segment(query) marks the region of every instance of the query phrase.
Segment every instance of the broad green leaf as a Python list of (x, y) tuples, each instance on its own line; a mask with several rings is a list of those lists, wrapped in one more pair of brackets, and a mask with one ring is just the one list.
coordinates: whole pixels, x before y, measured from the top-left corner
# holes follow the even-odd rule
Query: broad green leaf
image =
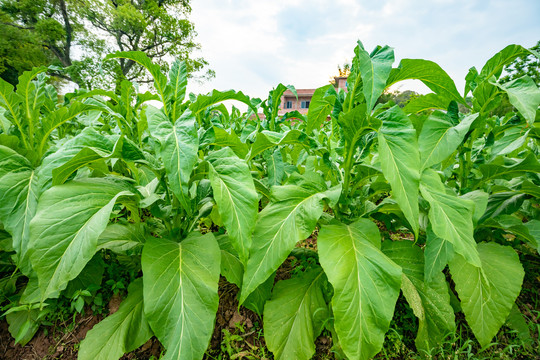
[(52, 171), (53, 181), (53, 185), (59, 185), (63, 183), (76, 171), (81, 168), (92, 164), (101, 160), (107, 160), (113, 158), (119, 158), (128, 161), (136, 161), (145, 160), (144, 154), (142, 152), (132, 141), (120, 135), (113, 147), (110, 151), (95, 147), (83, 147), (75, 156), (65, 163)]
[(241, 305), (251, 310), (260, 316), (264, 315), (263, 314), (264, 307), (267, 301), (271, 296), (271, 294), (276, 274), (275, 271), (267, 280), (260, 285), (246, 298)]
[(450, 100), (454, 100), (465, 105), (465, 102), (457, 90), (454, 82), (440, 66), (434, 62), (428, 60), (418, 59), (402, 59), (398, 67), (393, 69), (390, 73), (386, 85), (388, 87), (400, 81), (410, 79), (414, 79), (422, 81), (426, 86), (436, 93)]
[[(244, 269), (244, 265), (241, 261), (236, 251), (233, 247), (228, 235), (224, 234), (216, 237), (220, 247), (221, 253), (221, 273), (229, 282), (234, 284), (241, 288), (242, 284)], [(270, 297), (275, 277), (275, 272), (262, 284), (257, 287), (248, 297), (244, 302), (243, 306), (262, 316), (264, 307), (266, 302)]]
[(455, 256), (450, 263), (450, 270), (458, 293), (461, 300), (461, 305), (467, 321), (473, 331), (481, 346), (487, 346), (503, 324), (508, 316), (515, 301), (521, 290), (521, 286), (524, 276), (524, 272), (517, 255), (512, 248), (493, 243), (482, 243), (477, 246), (481, 261), (481, 267), (472, 266), (461, 256)]
[(130, 195), (125, 185), (105, 179), (88, 179), (84, 181), (74, 181), (58, 186), (53, 187), (42, 194), (39, 201), (36, 214), (30, 224), (30, 235), (29, 252), (32, 266), (38, 277), (42, 300), (58, 296), (60, 291), (64, 289), (69, 281), (75, 279), (97, 251), (98, 238), (105, 229), (114, 205), (119, 196)]
[(428, 110), (435, 109), (439, 109), (446, 110), (451, 100), (444, 96), (433, 93), (429, 93), (431, 94), (422, 95), (412, 99), (407, 103), (403, 109), (405, 113), (416, 113)]
[(235, 153), (240, 158), (244, 159), (249, 151), (249, 148), (247, 144), (242, 142), (240, 139), (232, 129), (228, 130), (215, 126), (209, 130), (213, 134), (209, 136), (212, 139), (204, 145), (217, 145), (221, 147), (230, 147)]
[(53, 185), (58, 185), (62, 184), (67, 181), (70, 176), (76, 171), (80, 168), (101, 160), (107, 159), (111, 157), (112, 153), (106, 152), (98, 148), (89, 147), (85, 147), (78, 152), (75, 156), (61, 166), (57, 168), (52, 171), (52, 175)]
[(515, 79), (503, 84), (496, 84), (499, 88), (507, 93), (510, 102), (523, 116), (531, 127), (535, 123), (536, 113), (540, 104), (540, 91), (533, 79), (526, 75), (525, 76)]
[(246, 263), (249, 256), (249, 251), (251, 243), (251, 237), (257, 217), (259, 203), (258, 198), (249, 168), (246, 162), (238, 158), (230, 148), (223, 148), (223, 149), (210, 153), (207, 159), (210, 165), (209, 176), (212, 187), (215, 200), (218, 206), (221, 217), (234, 247), (237, 251), (243, 263)]
[(268, 186), (272, 186), (281, 185), (283, 180), (285, 176), (285, 165), (282, 154), (280, 150), (281, 149), (277, 149), (272, 153), (265, 154), (264, 158), (266, 162), (267, 171), (268, 175)]
[(39, 144), (38, 151), (39, 154), (44, 154), (47, 149), (51, 134), (57, 129), (69, 121), (75, 119), (84, 112), (95, 110), (102, 110), (101, 108), (92, 104), (85, 104), (78, 102), (73, 102), (68, 106), (61, 107), (47, 115), (44, 120), (43, 119), (38, 133), (36, 134), (36, 138)]
[(454, 251), (465, 257), (469, 262), (475, 266), (480, 266), (480, 261), (476, 247), (476, 243), (473, 236), (473, 219), (474, 203), (466, 199), (460, 198), (451, 193), (447, 193), (444, 185), (441, 181), (439, 176), (434, 170), (426, 169), (422, 175), (420, 186), (420, 190), (423, 197), (430, 203), (430, 208), (428, 216), (434, 233), (437, 237), (449, 242), (453, 245)]
[(176, 121), (181, 114), (181, 106), (185, 96), (187, 84), (187, 78), (188, 76), (186, 62), (177, 59), (173, 63), (169, 72), (169, 83), (166, 84), (165, 91), (166, 105), (169, 109), (170, 118), (173, 123)]
[(242, 283), (242, 278), (244, 270), (243, 264), (240, 259), (238, 254), (234, 248), (227, 233), (216, 237), (221, 251), (221, 273), (227, 280), (227, 281), (236, 285), (240, 288)]
[(424, 123), (418, 139), (421, 162), (421, 170), (440, 163), (446, 159), (456, 150), (463, 140), (472, 123), (478, 116), (478, 114), (472, 114), (464, 117), (457, 125), (449, 114), (437, 111), (430, 115)]
[(519, 190), (523, 193), (528, 194), (534, 196), (532, 197), (540, 198), (540, 186), (538, 186), (534, 184), (527, 180), (521, 184), (521, 189)]
[(109, 224), (101, 234), (98, 239), (98, 243), (97, 244), (98, 250), (103, 249), (108, 249), (117, 253), (124, 253), (127, 251), (141, 248), (145, 241), (146, 233), (145, 223), (131, 224), (132, 223), (125, 224), (115, 223), (113, 224)]
[[(268, 103), (270, 107), (271, 111), (270, 116), (270, 120), (273, 125), (275, 119), (278, 115), (278, 112), (282, 97), (285, 91), (289, 90), (298, 98), (296, 90), (293, 85), (284, 85), (280, 83), (276, 88), (269, 92)], [(272, 126), (271, 126), (271, 130), (275, 130)]]
[(531, 51), (519, 45), (512, 44), (507, 46), (502, 50), (497, 53), (486, 62), (481, 71), (479, 75), (478, 82), (489, 79), (494, 75), (497, 79), (501, 74), (504, 66), (510, 63), (518, 57), (531, 54)]
[(498, 215), (511, 214), (515, 212), (520, 208), (527, 196), (528, 195), (517, 191), (504, 192), (494, 193), (489, 196), (487, 206), (485, 211), (483, 215), (477, 223), (483, 223), (487, 219), (498, 216)]
[(334, 326), (341, 345), (348, 358), (353, 359), (370, 359), (381, 350), (385, 334), (388, 330), (400, 289), (402, 273), (400, 267), (380, 251), (380, 237), (378, 229), (374, 223), (366, 219), (361, 219), (349, 225), (340, 224), (324, 226), (319, 232), (318, 241), (318, 247), (320, 262), (334, 289), (334, 293), (331, 304), (334, 316)]
[(309, 135), (314, 129), (318, 130), (328, 117), (332, 111), (336, 100), (335, 88), (330, 84), (316, 89), (310, 102), (307, 117), (307, 126), (306, 131)]
[(269, 350), (273, 353), (275, 359), (310, 360), (315, 353), (315, 341), (323, 327), (323, 323), (328, 316), (328, 308), (323, 296), (321, 285), (324, 274), (321, 269), (309, 271), (291, 279), (279, 281), (274, 288), (271, 299), (264, 308), (264, 324), (265, 340)]
[(486, 211), (488, 203), (489, 194), (481, 190), (477, 190), (461, 195), (460, 198), (466, 199), (471, 201), (474, 203), (473, 222), (475, 226), (479, 221)]
[(424, 250), (424, 275), (426, 283), (430, 283), (444, 270), (450, 259), (452, 259), (454, 253), (452, 243), (435, 235), (430, 225), (428, 227), (426, 233), (426, 244)]
[(418, 194), (420, 174), (420, 158), (416, 136), (416, 132), (408, 118), (397, 105), (379, 115), (383, 122), (378, 134), (379, 142), (379, 154), (382, 172), (392, 187), (393, 196), (396, 200), (416, 236), (418, 234), (419, 224)]
[(521, 125), (519, 126), (514, 126), (504, 131), (501, 138), (495, 141), (492, 148), (491, 153), (492, 158), (499, 156), (508, 154), (522, 147), (526, 143), (530, 130), (526, 130), (526, 125)]
[(190, 111), (186, 111), (174, 124), (167, 118), (163, 112), (153, 107), (149, 106), (147, 110), (148, 124), (151, 135), (159, 141), (161, 146), (157, 152), (163, 161), (171, 189), (174, 194), (188, 213), (191, 211), (188, 190), (188, 183), (193, 168), (197, 161), (197, 154), (199, 142), (197, 132), (195, 126), (195, 119)]
[(512, 159), (501, 157), (499, 157), (487, 164), (480, 165), (480, 170), (483, 175), (482, 182), (486, 182), (495, 179), (509, 179), (523, 175), (527, 173), (540, 173), (540, 164), (537, 158), (534, 154), (530, 153), (523, 159)]
[(359, 68), (362, 81), (362, 89), (365, 99), (367, 107), (367, 111), (369, 114), (386, 86), (386, 82), (390, 74), (394, 60), (394, 53), (393, 49), (387, 46), (382, 47), (377, 46), (370, 55), (365, 49), (359, 41), (359, 45), (356, 49), (359, 62)]
[(408, 241), (384, 241), (382, 247), (385, 254), (393, 261), (402, 268), (403, 276), (401, 289), (419, 322), (418, 333), (415, 341), (417, 349), (428, 351), (441, 343), (448, 334), (452, 334), (455, 330), (454, 312), (450, 302), (450, 298), (444, 274), (440, 271), (433, 275), (432, 279), (428, 282), (424, 280), (424, 255), (419, 247)]
[(5, 230), (9, 232), (12, 236), (12, 246), (17, 255), (17, 264), (25, 274), (29, 275), (31, 268), (27, 255), (29, 236), (29, 225), (31, 220), (34, 216), (37, 208), (37, 201), (40, 194), (36, 173), (28, 160), (11, 149), (0, 145), (0, 220), (3, 224)]
[(143, 280), (139, 278), (131, 283), (128, 289), (128, 296), (120, 305), (118, 310), (93, 327), (87, 334), (85, 339), (81, 342), (78, 353), (78, 360), (112, 360), (119, 359), (123, 355), (136, 349), (144, 344), (153, 334), (143, 312)]
[(45, 189), (50, 187), (52, 183), (53, 174), (53, 170), (61, 166), (70, 160), (80, 152), (82, 148), (89, 147), (96, 148), (104, 152), (111, 152), (114, 146), (114, 142), (91, 128), (86, 128), (77, 135), (60, 146), (44, 158), (41, 165), (38, 169), (38, 177), (41, 188)]
[(157, 337), (167, 350), (163, 359), (202, 359), (210, 340), (214, 326), (214, 321), (218, 306), (218, 285), (220, 270), (220, 250), (213, 234), (190, 233), (187, 238), (178, 243), (170, 240), (152, 237), (148, 238), (144, 247), (142, 257), (142, 264), (144, 288), (144, 312), (151, 327)]
[(31, 308), (10, 313), (5, 316), (9, 326), (8, 330), (15, 340), (15, 344), (19, 344), (22, 346), (26, 345), (34, 336), (38, 330), (40, 325), (39, 320), (42, 316), (39, 309)]
[(324, 199), (334, 204), (338, 200), (341, 190), (340, 186), (323, 191), (312, 186), (285, 185), (273, 187), (272, 194), (274, 201), (265, 207), (260, 213), (255, 226), (249, 260), (245, 271), (240, 299), (240, 304), (281, 265), (297, 242), (308, 237), (315, 228), (317, 222), (323, 212), (324, 206)]

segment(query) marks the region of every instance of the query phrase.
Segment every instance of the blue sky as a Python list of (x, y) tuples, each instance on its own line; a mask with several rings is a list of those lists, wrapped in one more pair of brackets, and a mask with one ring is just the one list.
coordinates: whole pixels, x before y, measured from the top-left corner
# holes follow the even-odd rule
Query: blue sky
[[(266, 98), (268, 92), (279, 83), (291, 84), (298, 88), (315, 88), (327, 84), (331, 76), (336, 75), (338, 65), (350, 60), (357, 40), (361, 40), (368, 51), (379, 45), (388, 45), (394, 48), (397, 66), (401, 58), (422, 58), (436, 61), (454, 80), (459, 90), (463, 90), (465, 74), (472, 65), (481, 68), (487, 59), (507, 45), (514, 43), (530, 47), (540, 40), (540, 0), (534, 0), (430, 0), (387, 0), (371, 1), (337, 0), (328, 1), (316, 0), (193, 0), (191, 19), (194, 23), (202, 49), (198, 54), (204, 57), (216, 73), (215, 79), (202, 84), (191, 83), (187, 90), (197, 93), (205, 93), (215, 88), (220, 90), (233, 89), (242, 91), (252, 97)], [(413, 82), (401, 85), (401, 90), (410, 89), (424, 91), (423, 87)]]

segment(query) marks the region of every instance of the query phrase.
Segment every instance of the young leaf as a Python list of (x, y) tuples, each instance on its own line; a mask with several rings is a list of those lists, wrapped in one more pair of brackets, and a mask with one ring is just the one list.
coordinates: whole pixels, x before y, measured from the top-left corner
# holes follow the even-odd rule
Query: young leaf
[(172, 192), (177, 197), (181, 204), (188, 213), (191, 211), (188, 190), (188, 183), (193, 168), (197, 161), (197, 154), (199, 142), (197, 132), (195, 126), (195, 118), (188, 109), (174, 124), (168, 119), (162, 111), (150, 106), (147, 110), (148, 124), (151, 135), (159, 141), (161, 145), (158, 152), (163, 161)]
[(213, 234), (190, 233), (187, 238), (178, 243), (170, 240), (152, 237), (148, 238), (143, 250), (142, 259), (142, 264), (144, 288), (144, 311), (152, 329), (157, 337), (167, 350), (164, 360), (175, 359), (202, 359), (211, 338), (216, 312), (218, 308), (218, 285), (220, 270), (220, 250)]
[(272, 153), (265, 154), (264, 158), (266, 162), (267, 169), (268, 175), (268, 186), (272, 186), (281, 185), (283, 180), (285, 176), (285, 162), (283, 161), (283, 157), (280, 149), (277, 149)]
[(258, 210), (258, 198), (249, 168), (245, 161), (238, 158), (230, 148), (223, 148), (208, 155), (208, 161), (210, 166), (209, 177), (214, 193), (214, 198), (218, 206), (221, 216), (233, 245), (237, 251), (243, 263), (246, 263), (249, 256), (249, 250), (251, 243), (251, 237), (256, 221)]
[(306, 130), (307, 134), (311, 134), (312, 130), (319, 129), (333, 109), (336, 99), (335, 88), (330, 84), (316, 89), (311, 99), (307, 116), (307, 125)]
[(450, 304), (450, 298), (444, 274), (440, 271), (434, 274), (430, 282), (424, 281), (424, 256), (421, 249), (409, 241), (384, 241), (382, 247), (385, 254), (398, 265), (402, 267), (403, 272), (402, 285), (402, 291), (419, 322), (417, 337), (415, 341), (417, 348), (427, 351), (441, 343), (447, 335), (455, 331), (455, 321), (453, 308)]
[(196, 100), (191, 104), (190, 109), (194, 116), (198, 115), (202, 111), (212, 105), (228, 100), (236, 100), (242, 102), (250, 107), (254, 112), (258, 111), (253, 106), (249, 97), (241, 92), (237, 92), (233, 90), (223, 91), (213, 90), (210, 94), (206, 95), (199, 95)]
[(332, 304), (336, 332), (343, 350), (349, 359), (369, 359), (379, 352), (383, 344), (384, 336), (388, 329), (394, 312), (394, 308), (399, 294), (402, 273), (400, 267), (380, 251), (380, 236), (377, 226), (372, 222), (366, 219), (361, 219), (349, 225), (341, 224), (324, 226), (319, 233), (318, 244), (320, 262), (334, 289)]
[[(125, 58), (135, 62), (139, 64), (148, 70), (153, 78), (155, 87), (161, 97), (163, 104), (166, 104), (165, 88), (167, 84), (167, 77), (162, 73), (159, 65), (153, 63), (151, 59), (142, 51), (121, 51), (114, 53), (110, 54), (105, 57), (104, 61), (117, 58)], [(168, 109), (165, 107), (164, 111), (167, 116), (169, 116)]]
[(173, 63), (169, 72), (169, 83), (167, 83), (165, 90), (166, 106), (169, 108), (168, 111), (173, 124), (181, 114), (181, 106), (185, 96), (187, 84), (187, 67), (185, 61), (176, 60)]
[(356, 48), (359, 64), (360, 74), (362, 78), (363, 92), (366, 102), (368, 114), (369, 114), (386, 86), (386, 82), (391, 71), (394, 60), (394, 53), (393, 49), (387, 46), (381, 47), (379, 46), (370, 54), (365, 50), (360, 42), (358, 42), (359, 46)]
[(268, 278), (286, 258), (297, 242), (308, 237), (315, 228), (317, 222), (323, 212), (325, 198), (332, 203), (336, 202), (341, 191), (340, 186), (325, 191), (309, 186), (286, 185), (272, 188), (275, 201), (271, 203), (260, 213), (255, 228), (250, 256), (244, 276), (240, 300), (242, 304), (247, 296)]
[(508, 316), (515, 301), (521, 290), (521, 286), (524, 276), (524, 272), (517, 255), (512, 248), (494, 243), (482, 243), (477, 246), (481, 261), (481, 267), (472, 266), (461, 256), (455, 256), (450, 263), (450, 271), (461, 301), (461, 305), (467, 321), (473, 331), (481, 346), (487, 346), (503, 324)]
[(112, 360), (119, 359), (124, 354), (132, 351), (143, 345), (153, 334), (143, 312), (143, 280), (139, 278), (131, 283), (128, 289), (128, 296), (120, 305), (118, 310), (93, 327), (87, 334), (85, 339), (81, 342), (78, 354), (78, 360)]
[(420, 174), (420, 159), (415, 130), (407, 116), (397, 105), (379, 115), (383, 121), (382, 126), (379, 131), (379, 154), (382, 172), (390, 184), (392, 188), (393, 195), (404, 214), (416, 236), (418, 234), (419, 224), (418, 194)]
[(16, 126), (19, 131), (21, 140), (25, 148), (29, 149), (32, 145), (27, 138), (26, 132), (23, 128), (24, 124), (24, 116), (21, 111), (22, 101), (19, 94), (15, 93), (13, 85), (2, 79), (0, 79), (0, 106), (7, 110), (5, 119), (6, 118)]
[(476, 247), (476, 243), (473, 236), (473, 218), (474, 203), (470, 201), (445, 192), (445, 187), (442, 183), (439, 176), (434, 170), (426, 169), (422, 175), (420, 186), (420, 190), (423, 197), (430, 203), (430, 208), (428, 216), (434, 233), (437, 237), (449, 242), (453, 245), (454, 251), (463, 256), (474, 266), (480, 266), (480, 261)]
[(315, 353), (315, 346), (314, 341), (320, 333), (323, 327), (323, 323), (328, 316), (328, 308), (323, 296), (321, 285), (324, 274), (321, 268), (309, 271), (291, 279), (279, 281), (274, 288), (271, 300), (266, 303), (264, 310), (264, 325), (265, 339), (269, 349), (274, 355), (274, 359), (309, 360)]
[(75, 279), (97, 251), (98, 238), (105, 229), (114, 205), (118, 197), (131, 194), (124, 185), (109, 180), (93, 178), (82, 181), (74, 181), (58, 186), (53, 187), (42, 194), (39, 201), (36, 214), (30, 224), (30, 237), (29, 250), (32, 266), (38, 277), (42, 300), (58, 296), (60, 291), (64, 289), (69, 281)]

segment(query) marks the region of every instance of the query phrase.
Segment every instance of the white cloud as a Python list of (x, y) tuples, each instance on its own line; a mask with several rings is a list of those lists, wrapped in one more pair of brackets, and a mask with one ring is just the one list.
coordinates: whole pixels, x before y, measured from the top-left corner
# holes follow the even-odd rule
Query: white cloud
[(325, 1), (321, 0), (257, 0), (197, 0), (192, 2), (193, 11), (191, 18), (199, 35), (197, 39), (203, 45), (201, 54), (216, 72), (216, 78), (205, 84), (190, 83), (189, 90), (198, 93), (209, 92), (212, 88), (241, 90), (251, 96), (265, 98), (268, 92), (280, 82), (294, 85), (298, 88), (322, 87), (337, 70), (337, 65), (351, 59), (356, 40), (360, 39), (368, 50), (379, 44), (395, 47), (396, 67), (400, 58), (423, 58), (435, 61), (451, 75), (459, 89), (463, 88), (463, 79), (471, 65), (481, 67), (490, 56), (512, 42), (532, 47), (539, 39), (540, 24), (537, 20), (540, 10), (540, 1), (515, 0), (511, 4), (501, 0), (484, 1), (478, 0), (439, 0), (435, 1), (403, 0), (370, 1), (346, 0)]

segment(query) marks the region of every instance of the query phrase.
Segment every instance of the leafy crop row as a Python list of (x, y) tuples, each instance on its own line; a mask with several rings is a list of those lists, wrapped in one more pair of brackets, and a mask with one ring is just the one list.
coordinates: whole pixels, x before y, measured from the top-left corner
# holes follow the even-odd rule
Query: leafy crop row
[[(325, 329), (331, 332), (336, 353), (350, 359), (369, 359), (380, 351), (401, 291), (418, 319), (416, 349), (428, 351), (455, 330), (455, 312), (462, 312), (482, 347), (489, 344), (509, 315), (520, 316), (515, 304), (525, 274), (516, 252), (539, 251), (540, 227), (538, 201), (540, 190), (538, 154), (540, 90), (527, 75), (504, 84), (498, 81), (504, 66), (530, 50), (512, 44), (493, 56), (480, 71), (470, 69), (462, 97), (451, 78), (433, 61), (405, 58), (393, 69), (394, 53), (390, 47), (376, 47), (370, 54), (358, 42), (345, 92), (328, 85), (316, 90), (306, 117), (296, 112), (277, 117), (281, 95), (288, 88), (280, 84), (264, 102), (231, 90), (186, 98), (187, 71), (184, 63), (176, 61), (167, 76), (141, 52), (112, 53), (106, 59), (128, 58), (144, 66), (153, 77), (156, 94), (140, 93), (126, 80), (118, 93), (99, 90), (79, 91), (59, 98), (41, 67), (20, 77), (16, 91), (7, 83), (0, 81), (0, 230), (3, 300), (10, 300), (6, 315), (13, 337), (23, 345), (32, 338), (51, 299), (64, 296), (69, 289), (85, 290), (102, 264), (93, 261), (107, 250), (127, 257), (138, 273), (118, 311), (94, 327), (80, 346), (79, 359), (117, 359), (156, 336), (166, 349), (165, 359), (201, 359), (208, 347), (218, 306), (218, 282), (221, 275), (239, 287), (239, 303), (263, 315), (265, 340), (276, 359), (310, 359), (315, 351), (314, 339)], [(406, 79), (420, 80), (434, 92), (411, 100), (404, 108), (377, 102), (387, 87)], [(274, 284), (275, 272), (289, 256), (315, 259), (304, 270)], [(220, 104), (225, 100), (237, 100), (249, 106), (246, 115)], [(317, 251), (296, 247), (309, 236), (316, 238)], [(508, 100), (515, 110), (501, 114), (500, 103)], [(391, 241), (388, 231), (404, 238)], [(257, 114), (261, 108), (266, 117), (261, 121)]]

